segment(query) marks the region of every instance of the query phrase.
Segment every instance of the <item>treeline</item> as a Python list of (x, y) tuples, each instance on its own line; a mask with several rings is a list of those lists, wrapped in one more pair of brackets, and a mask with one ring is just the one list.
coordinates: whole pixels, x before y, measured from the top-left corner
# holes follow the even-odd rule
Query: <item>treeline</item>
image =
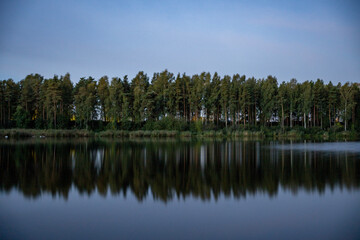
[(247, 129), (258, 128), (262, 126), (278, 126), (284, 129), (290, 129), (296, 126), (307, 128), (317, 127), (326, 130), (335, 127), (347, 130), (360, 130), (360, 83), (334, 84), (330, 81), (327, 85), (320, 79), (298, 83), (296, 79), (292, 79), (288, 82), (279, 83), (275, 77), (269, 76), (265, 79), (247, 78), (243, 75), (236, 74), (232, 76), (226, 75), (221, 77), (216, 72), (212, 75), (205, 72), (191, 76), (185, 74), (174, 74), (166, 70), (160, 73), (154, 73), (151, 79), (141, 70), (130, 82), (126, 75), (122, 78), (116, 77), (110, 79), (106, 76), (102, 77), (97, 81), (93, 77), (82, 78), (74, 85), (71, 81), (68, 73), (60, 77), (56, 75), (52, 78), (46, 79), (38, 74), (31, 74), (16, 84), (12, 79), (0, 81), (0, 128), (9, 128), (66, 129), (73, 128), (98, 130), (111, 129), (134, 130), (177, 130), (182, 131), (194, 129), (199, 130), (214, 130), (226, 128), (237, 129)]

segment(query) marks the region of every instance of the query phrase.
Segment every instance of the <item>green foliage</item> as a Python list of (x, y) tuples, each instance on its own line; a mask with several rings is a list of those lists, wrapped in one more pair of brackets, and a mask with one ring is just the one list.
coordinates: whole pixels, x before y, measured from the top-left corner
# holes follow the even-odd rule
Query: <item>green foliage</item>
[(260, 104), (262, 115), (264, 119), (263, 121), (265, 125), (267, 121), (269, 123), (271, 119), (276, 113), (277, 100), (275, 96), (277, 96), (277, 79), (271, 76), (268, 76), (268, 78), (262, 82), (261, 87), (261, 92), (262, 94)]
[[(47, 123), (44, 119), (40, 118), (36, 118), (38, 119), (35, 119), (35, 128), (38, 129), (43, 129), (47, 128)], [(63, 129), (67, 127), (62, 127)]]
[[(298, 83), (295, 78), (279, 85), (275, 76), (269, 76), (265, 79), (247, 78), (238, 74), (221, 76), (216, 72), (212, 75), (206, 72), (190, 76), (183, 73), (176, 76), (166, 70), (154, 74), (150, 84), (148, 76), (143, 72), (139, 72), (129, 83), (127, 75), (122, 78), (114, 77), (110, 83), (106, 75), (97, 81), (91, 77), (80, 79), (74, 86), (68, 73), (63, 76), (46, 79), (38, 74), (32, 74), (16, 84), (12, 79), (0, 81), (0, 128), (8, 128), (15, 126), (42, 129), (87, 128), (95, 131), (110, 130), (122, 130), (126, 131), (143, 130), (191, 131), (198, 134), (207, 131), (217, 131), (225, 129), (224, 135), (242, 135), (243, 131), (260, 132), (260, 126), (266, 126), (262, 132), (267, 136), (273, 135), (280, 136), (301, 128), (308, 130), (298, 130), (307, 135), (321, 134), (317, 129), (327, 130), (339, 124), (346, 130), (360, 131), (360, 83), (349, 83), (333, 85), (330, 81), (327, 85), (320, 79)], [(17, 105), (22, 107), (17, 112)]]
[(222, 108), (222, 113), (223, 115), (226, 128), (227, 128), (228, 120), (229, 107), (230, 89), (230, 80), (231, 80), (230, 76), (226, 75), (222, 80), (221, 82), (220, 95), (220, 100)]
[(15, 83), (12, 79), (7, 79), (9, 80), (0, 81), (0, 127), (11, 127), (11, 121), (12, 117), (16, 110), (19, 101), (20, 85)]
[(131, 131), (129, 130), (134, 130), (133, 125), (134, 127), (134, 123), (128, 120), (124, 120), (120, 122), (120, 129), (122, 130)]
[(203, 125), (201, 121), (199, 120), (195, 121), (193, 121), (190, 126), (190, 128), (191, 132), (195, 132), (198, 133), (202, 132), (203, 128)]
[(103, 119), (101, 120), (106, 121), (107, 113), (110, 103), (108, 102), (110, 101), (109, 96), (110, 93), (109, 88), (109, 83), (108, 78), (107, 76), (103, 76), (103, 77), (99, 79), (98, 84), (98, 93), (100, 112), (100, 119)]
[(192, 136), (191, 132), (189, 131), (183, 131), (185, 132), (180, 132), (180, 137), (184, 138), (188, 138)]
[(348, 120), (351, 118), (352, 109), (355, 107), (356, 103), (354, 100), (354, 95), (356, 91), (356, 86), (347, 82), (347, 83), (342, 86), (341, 86), (340, 90), (341, 102), (341, 115), (344, 120), (344, 128), (346, 132), (348, 130), (347, 125)]
[(36, 117), (39, 113), (41, 108), (41, 104), (43, 104), (42, 98), (44, 97), (44, 92), (41, 92), (41, 87), (43, 83), (43, 77), (38, 74), (32, 74), (27, 76), (26, 77), (26, 78), (20, 82), (21, 93), (20, 94), (19, 104), (25, 109), (25, 111), (29, 113), (30, 117), (31, 118)]
[(329, 133), (332, 134), (342, 132), (344, 129), (344, 127), (339, 124), (336, 124), (330, 128), (329, 129)]
[(97, 116), (97, 87), (96, 83), (93, 78), (89, 77), (90, 78), (81, 78), (79, 82), (76, 85), (74, 89), (74, 97), (75, 101), (74, 101), (76, 116), (76, 120), (79, 124), (81, 128), (85, 126), (87, 130), (89, 126), (89, 121), (95, 119)]
[(141, 70), (132, 81), (131, 86), (132, 91), (133, 95), (133, 102), (132, 113), (134, 120), (134, 121), (138, 123), (143, 121), (145, 117), (145, 115), (144, 110), (146, 106), (146, 101), (145, 103), (147, 89), (149, 84), (148, 82), (149, 80), (146, 74), (144, 74)]
[(146, 123), (144, 125), (143, 129), (146, 130), (152, 131), (153, 130), (170, 130), (181, 131), (185, 131), (188, 129), (188, 125), (185, 121), (171, 117), (165, 117), (160, 120), (156, 121), (146, 121)]
[(23, 109), (23, 107), (19, 105), (16, 109), (16, 111), (14, 115), (14, 118), (16, 122), (16, 127), (21, 128), (25, 128), (29, 127), (30, 120), (30, 116), (28, 112)]

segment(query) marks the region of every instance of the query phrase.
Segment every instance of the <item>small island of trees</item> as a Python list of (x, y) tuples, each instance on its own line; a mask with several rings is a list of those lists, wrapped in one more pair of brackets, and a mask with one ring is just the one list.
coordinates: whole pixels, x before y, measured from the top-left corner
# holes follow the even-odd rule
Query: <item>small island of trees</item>
[(38, 74), (30, 74), (17, 83), (10, 79), (0, 81), (0, 128), (63, 129), (86, 129), (94, 131), (113, 130), (152, 130), (203, 131), (224, 130), (228, 131), (276, 129), (280, 131), (289, 131), (293, 129), (318, 129), (326, 131), (360, 131), (360, 84), (347, 82), (343, 84), (326, 83), (322, 80), (299, 82), (295, 79), (279, 83), (276, 77), (270, 76), (264, 79), (247, 78), (243, 75), (236, 74), (232, 76), (226, 75), (222, 77), (216, 72), (212, 75), (206, 72), (190, 76), (185, 74), (174, 74), (166, 70), (159, 73), (154, 73), (151, 79), (141, 70), (130, 82), (127, 76), (109, 79), (106, 75), (96, 81), (93, 77), (81, 78), (74, 86), (68, 74), (47, 79)]

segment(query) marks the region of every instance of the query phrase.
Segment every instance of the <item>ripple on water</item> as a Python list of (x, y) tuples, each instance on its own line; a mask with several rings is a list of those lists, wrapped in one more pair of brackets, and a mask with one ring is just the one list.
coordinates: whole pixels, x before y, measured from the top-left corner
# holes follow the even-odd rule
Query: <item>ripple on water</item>
[(281, 150), (292, 150), (305, 151), (303, 150), (309, 151), (313, 151), (334, 152), (344, 152), (359, 153), (360, 155), (360, 142), (327, 142), (325, 143), (303, 143), (285, 144), (281, 144), (276, 146), (275, 148)]

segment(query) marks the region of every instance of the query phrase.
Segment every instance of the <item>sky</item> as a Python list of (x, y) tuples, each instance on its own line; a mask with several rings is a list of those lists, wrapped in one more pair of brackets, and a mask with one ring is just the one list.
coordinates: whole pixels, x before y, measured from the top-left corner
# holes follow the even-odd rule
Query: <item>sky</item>
[(299, 81), (322, 79), (326, 82), (360, 82), (360, 3), (351, 0), (335, 1), (309, 0), (297, 1), (233, 1), (229, 0), (217, 1), (187, 1), (124, 1), (64, 0), (60, 1), (44, 0), (0, 0), (0, 79), (12, 78), (17, 82), (32, 73), (38, 73), (47, 78), (69, 72), (74, 83), (82, 77), (93, 76), (96, 80), (105, 75), (109, 77), (122, 77), (127, 74), (131, 80), (139, 71), (144, 71), (151, 78), (153, 73), (167, 69), (175, 74), (184, 72), (190, 75), (206, 72), (232, 75), (236, 73), (250, 77), (265, 78), (269, 75), (276, 76), (279, 83), (295, 78)]

